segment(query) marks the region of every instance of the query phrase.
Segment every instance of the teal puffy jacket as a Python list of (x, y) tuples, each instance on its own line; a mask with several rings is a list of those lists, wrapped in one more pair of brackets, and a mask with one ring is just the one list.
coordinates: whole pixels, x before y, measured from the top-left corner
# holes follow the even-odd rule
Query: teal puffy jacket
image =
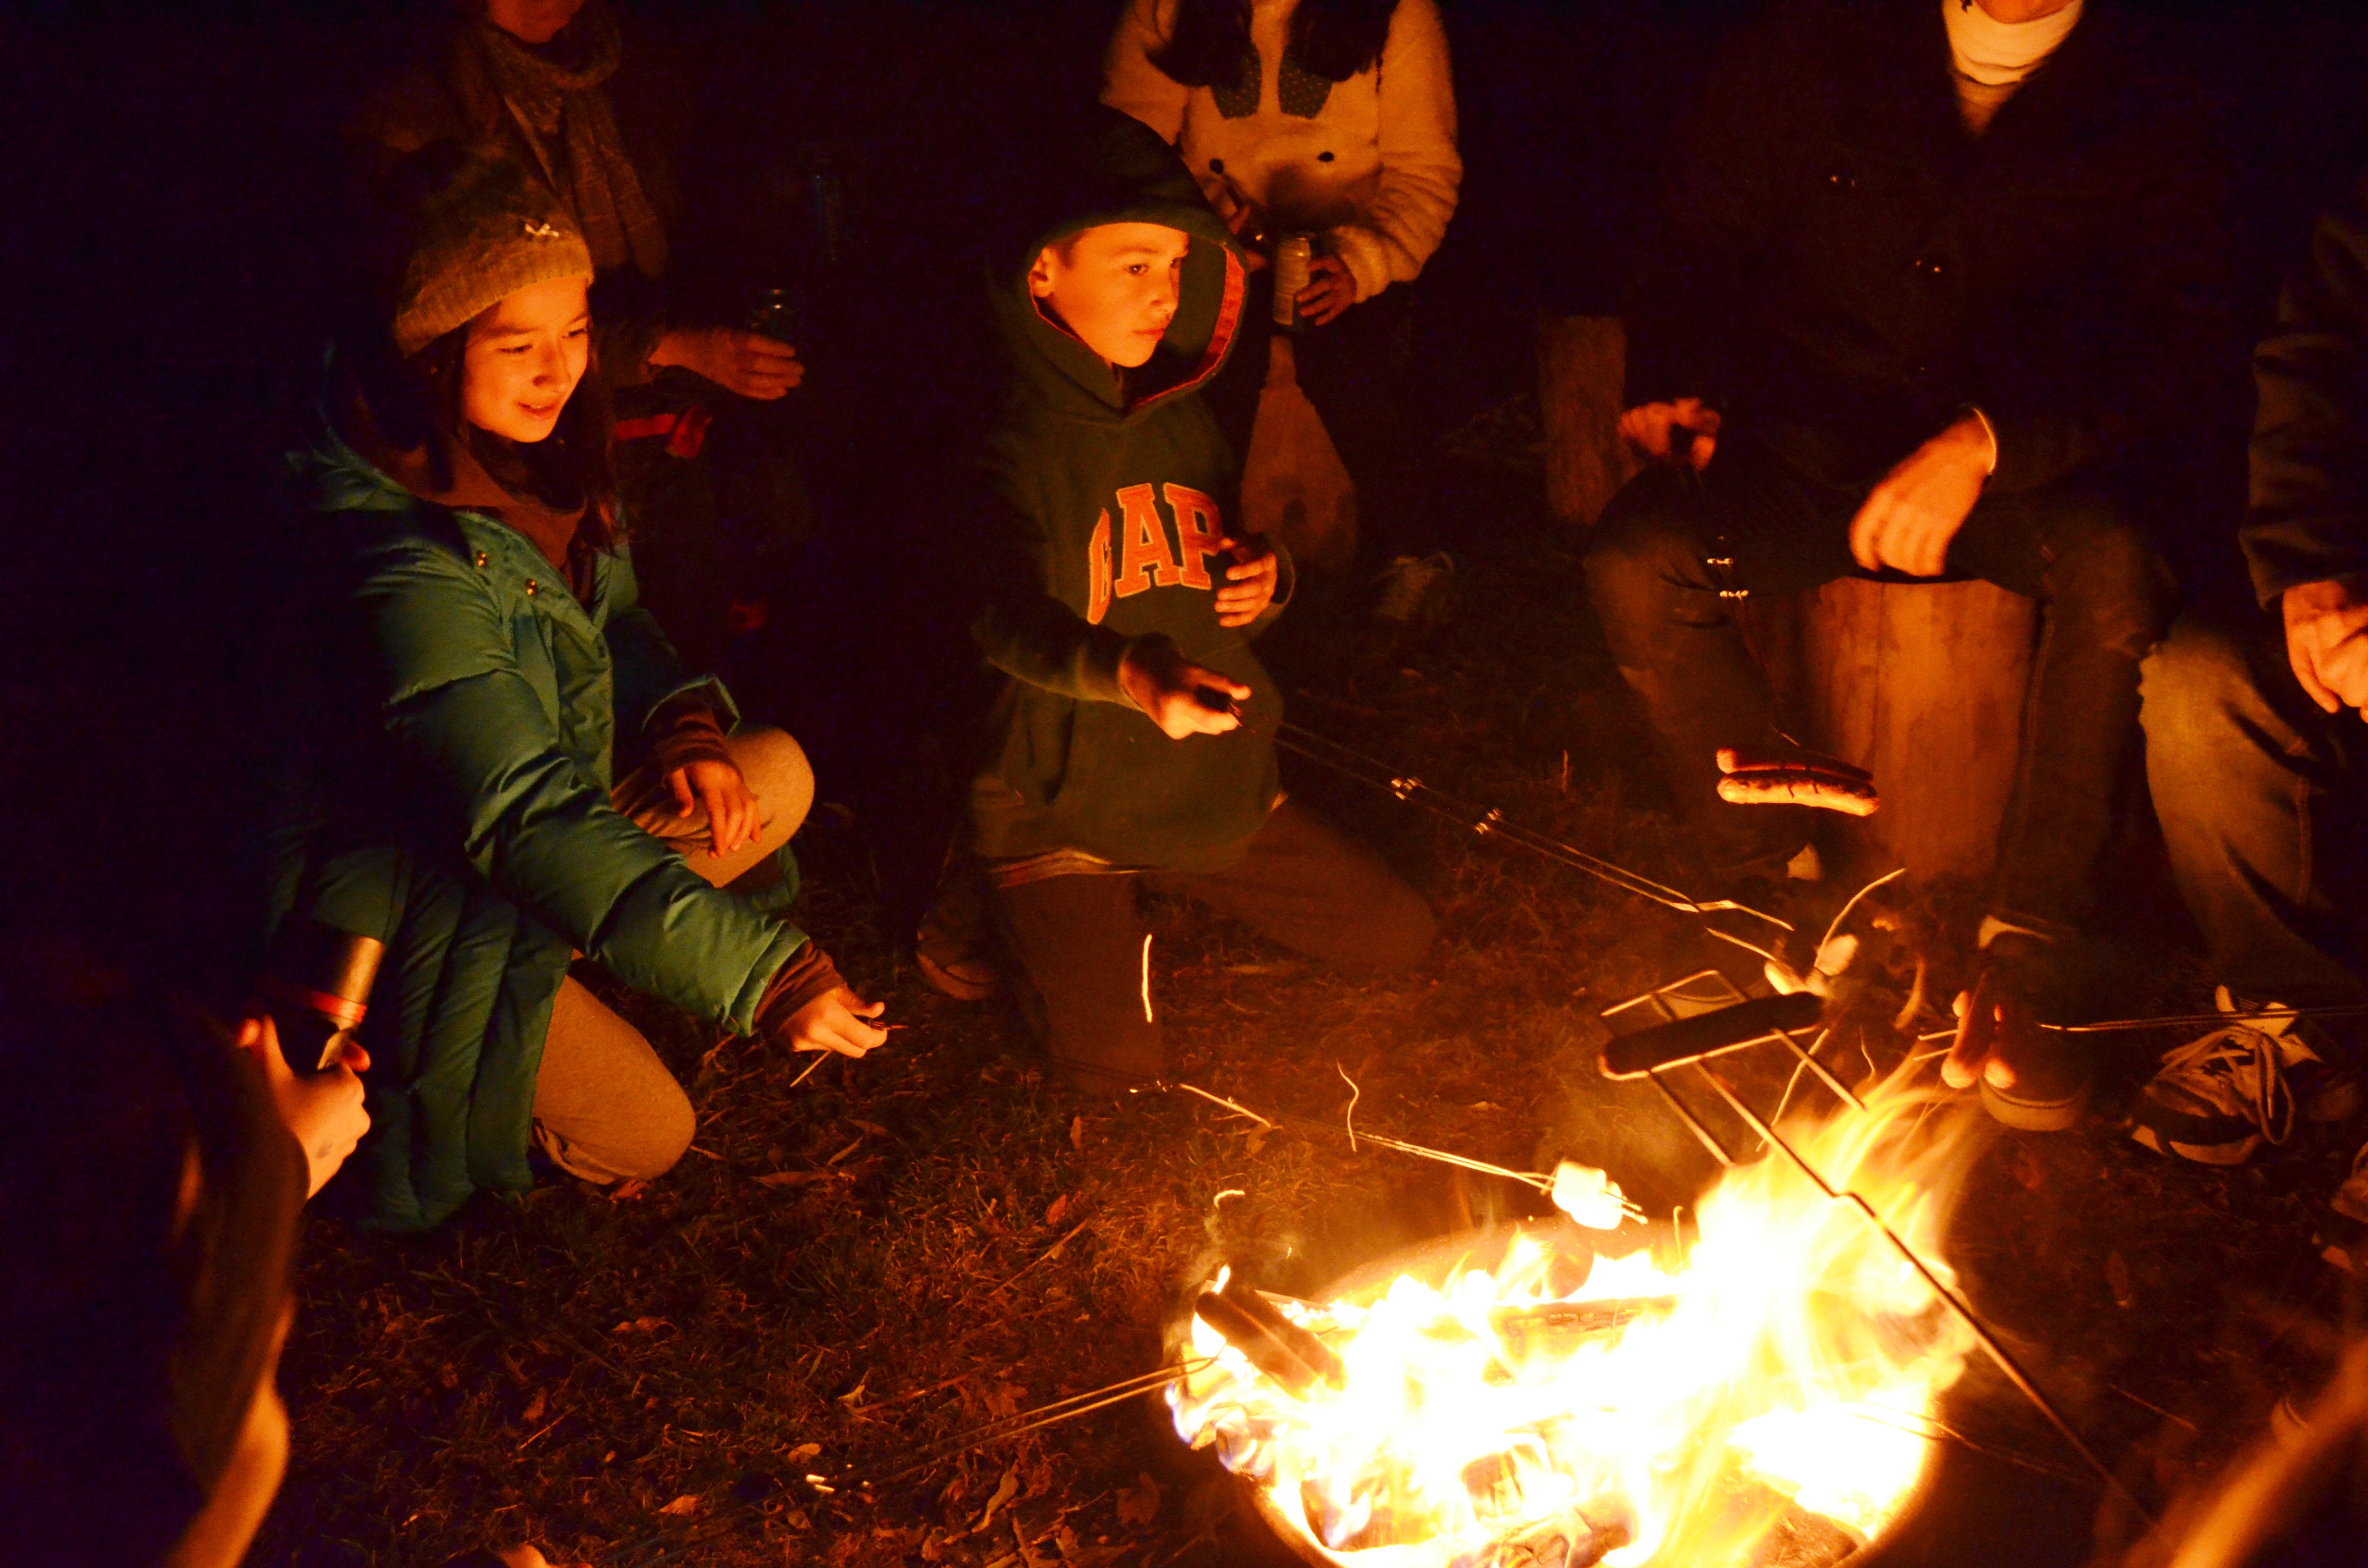
[[(703, 687), (728, 729), (737, 715), (720, 681), (689, 677), (638, 597), (627, 551), (598, 556), (588, 604), (577, 601), (533, 543), (492, 516), (420, 501), (333, 436), (292, 462), (309, 484), (322, 560), (318, 617), (294, 710), (302, 713), (266, 840), (273, 928), (298, 914), (388, 944), (361, 1037), (374, 1062), (366, 1080), (373, 1130), (360, 1154), (370, 1222), (392, 1231), (433, 1227), (479, 1189), (524, 1189), (534, 1083), (554, 999), (575, 948), (636, 989), (745, 1034), (769, 979), (807, 939), (801, 932), (696, 876), (678, 856), (609, 806), (615, 751), (667, 697)], [(782, 850), (786, 890), (795, 892), (795, 865)]]

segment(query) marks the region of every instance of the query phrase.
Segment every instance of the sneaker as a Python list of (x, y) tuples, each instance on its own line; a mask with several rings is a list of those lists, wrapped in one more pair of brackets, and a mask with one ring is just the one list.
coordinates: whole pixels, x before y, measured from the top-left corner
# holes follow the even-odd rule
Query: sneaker
[[(1978, 1080), (1979, 1100), (1994, 1120), (2017, 1131), (2048, 1132), (2070, 1130), (2084, 1119), (2093, 1094), (2094, 1065), (2071, 1037), (2033, 1029), (2001, 1037), (2001, 1058), (2010, 1055), (2015, 1082), (2009, 1086), (1996, 1084), (1987, 1067)], [(2060, 1017), (2074, 989), (2059, 937), (2025, 925), (2010, 925), (1993, 915), (1985, 920), (1979, 942), (1981, 974), (1975, 990), (1986, 983), (1991, 994), (2013, 1002), (2033, 1021)]]
[(1405, 629), (1431, 624), (1443, 616), (1454, 574), (1454, 562), (1446, 552), (1434, 552), (1427, 556), (1400, 555), (1393, 559), (1376, 579), (1381, 588), (1372, 611), (1373, 619)]
[(2363, 1145), (2355, 1156), (2349, 1176), (2329, 1198), (2326, 1213), (2321, 1218), (2316, 1239), (2325, 1261), (2350, 1273), (2368, 1276), (2368, 1145)]
[(915, 939), (915, 960), (926, 981), (942, 994), (959, 1001), (976, 1002), (993, 997), (1000, 988), (1000, 975), (993, 957), (993, 930), (985, 887), (974, 864), (950, 852), (931, 904), (921, 919)]
[[(2155, 1151), (2210, 1165), (2235, 1165), (2252, 1158), (2264, 1144), (2283, 1145), (2298, 1120), (2341, 1121), (2358, 1110), (2358, 1082), (2332, 1060), (2333, 1050), (2326, 1036), (2302, 1019), (2245, 1017), (2165, 1054), (2162, 1066), (2143, 1092), (2135, 1115), (2134, 1140)], [(2216, 1009), (2225, 1015), (2268, 1010), (2242, 1007), (2224, 985), (2215, 994)]]

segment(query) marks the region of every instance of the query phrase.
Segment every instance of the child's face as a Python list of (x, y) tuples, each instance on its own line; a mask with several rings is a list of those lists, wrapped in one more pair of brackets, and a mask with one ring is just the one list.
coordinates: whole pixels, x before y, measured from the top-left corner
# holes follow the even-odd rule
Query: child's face
[(546, 44), (569, 24), (583, 6), (585, 0), (486, 0), (487, 21), (529, 45)]
[(514, 441), (533, 443), (549, 437), (587, 366), (589, 345), (588, 278), (583, 277), (548, 280), (508, 294), (470, 324), (463, 357), (462, 414), (472, 426)]
[(1140, 367), (1152, 357), (1176, 312), (1179, 298), (1180, 268), (1191, 241), (1181, 230), (1147, 222), (1119, 222), (1081, 230), (1063, 249), (1049, 246), (1041, 253), (1029, 277), (1031, 294), (1051, 305), (1062, 323), (1107, 363), (1119, 367)]

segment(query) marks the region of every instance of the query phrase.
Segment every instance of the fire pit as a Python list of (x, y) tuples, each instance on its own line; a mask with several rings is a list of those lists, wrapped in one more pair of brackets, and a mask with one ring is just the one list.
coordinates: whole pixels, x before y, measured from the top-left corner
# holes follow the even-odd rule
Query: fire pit
[[(1791, 1165), (1771, 1160), (1731, 1171), (1703, 1200), (1690, 1246), (1669, 1227), (1630, 1227), (1612, 1236), (1552, 1222), (1453, 1236), (1378, 1260), (1334, 1282), (1318, 1302), (1263, 1298), (1222, 1276), (1175, 1338), (1190, 1371), (1168, 1394), (1178, 1433), (1243, 1478), (1269, 1526), (1310, 1562), (1371, 1568), (1657, 1568), (1834, 1563), (1883, 1533), (1908, 1502), (1930, 1456), (1934, 1401), (1957, 1379), (1975, 1340), (1858, 1212), (1824, 1196)], [(1864, 1195), (1926, 1258), (1933, 1258), (1983, 1122), (1904, 1089), (1790, 1134), (1831, 1183)]]

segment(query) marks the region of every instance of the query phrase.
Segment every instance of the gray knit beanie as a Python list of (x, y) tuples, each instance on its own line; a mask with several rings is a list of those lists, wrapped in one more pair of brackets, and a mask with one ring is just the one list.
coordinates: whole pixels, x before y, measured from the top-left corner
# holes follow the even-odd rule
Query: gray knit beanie
[(391, 333), (396, 351), (406, 358), (518, 290), (552, 279), (593, 275), (590, 251), (571, 214), (513, 159), (491, 147), (445, 142), (409, 156), (393, 172), (385, 194), (393, 255)]

